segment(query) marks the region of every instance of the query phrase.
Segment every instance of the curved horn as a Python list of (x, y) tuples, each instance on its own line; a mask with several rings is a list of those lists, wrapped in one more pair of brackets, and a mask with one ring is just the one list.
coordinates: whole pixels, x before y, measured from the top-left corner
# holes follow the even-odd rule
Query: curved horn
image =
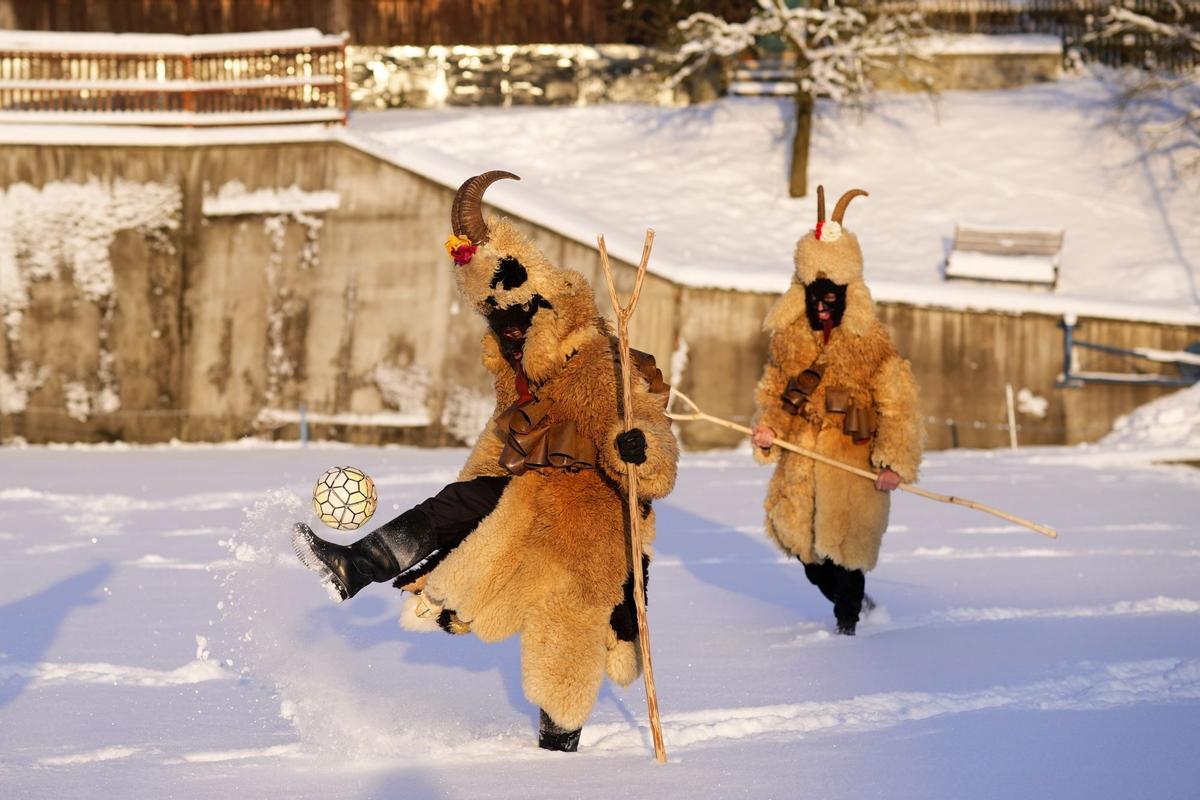
[(822, 223), (826, 220), (825, 197), (823, 185), (818, 185), (817, 190), (817, 219), (818, 223)]
[(496, 181), (507, 178), (521, 180), (517, 175), (503, 170), (493, 170), (468, 179), (459, 188), (452, 204), (451, 215), (452, 230), (457, 235), (466, 235), (474, 245), (482, 245), (489, 240), (489, 232), (482, 211), (482, 197), (487, 188)]
[(832, 221), (842, 224), (845, 212), (850, 202), (857, 196), (869, 196), (866, 191), (859, 189), (851, 189), (842, 195), (835, 206), (832, 217)]

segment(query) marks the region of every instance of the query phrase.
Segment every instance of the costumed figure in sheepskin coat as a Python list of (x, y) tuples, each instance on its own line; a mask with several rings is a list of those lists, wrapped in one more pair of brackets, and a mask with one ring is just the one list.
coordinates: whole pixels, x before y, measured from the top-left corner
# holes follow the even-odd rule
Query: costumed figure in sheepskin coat
[[(834, 604), (838, 633), (853, 635), (865, 602), (868, 611), (874, 604), (865, 594), (865, 572), (875, 567), (888, 521), (891, 489), (916, 480), (923, 447), (923, 424), (917, 408), (917, 391), (909, 363), (899, 356), (884, 325), (876, 317), (871, 296), (862, 278), (863, 260), (857, 237), (841, 226), (849, 201), (867, 192), (852, 189), (839, 199), (830, 221), (825, 220), (824, 188), (818, 188), (818, 225), (796, 243), (794, 283), (770, 311), (763, 325), (770, 334), (768, 361), (756, 390), (755, 457), (762, 463), (777, 463), (765, 500), (767, 533), (779, 546), (803, 562), (807, 578)], [(881, 471), (876, 483), (772, 445), (777, 437), (859, 468)]]
[(448, 244), (462, 298), (486, 318), (489, 329), (483, 340), (483, 364), (494, 376), (496, 411), (454, 484), (348, 547), (324, 541), (299, 523), (292, 543), (303, 562), (321, 575), (336, 600), (347, 599), (372, 582), (389, 581), (416, 593), (405, 602), (405, 625), (474, 633), (487, 642), (521, 634), (523, 688), (528, 699), (541, 709), (540, 747), (574, 752), (605, 675), (626, 686), (640, 674), (623, 480), (627, 463), (637, 465), (646, 547), (638, 569), (647, 569), (655, 521), (649, 499), (667, 496), (675, 481), (678, 449), (665, 412), (668, 390), (651, 357), (641, 354), (633, 381), (634, 429), (622, 426), (618, 344), (595, 306), (593, 289), (580, 273), (553, 265), (506, 219), (484, 220), (481, 203), (486, 187), (513, 174), (494, 170), (464, 182), (452, 206), (453, 235)]

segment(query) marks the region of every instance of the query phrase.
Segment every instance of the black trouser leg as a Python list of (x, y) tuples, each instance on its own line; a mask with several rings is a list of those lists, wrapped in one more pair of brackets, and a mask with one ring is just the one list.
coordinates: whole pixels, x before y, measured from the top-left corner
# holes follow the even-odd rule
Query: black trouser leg
[(827, 559), (817, 563), (802, 562), (804, 567), (807, 579), (820, 590), (823, 595), (831, 602), (837, 603), (836, 584), (836, 576), (834, 572), (835, 565)]
[[(434, 535), (433, 540), (419, 556), (411, 561), (396, 578), (394, 584), (399, 587), (410, 583), (433, 569), (478, 526), (480, 522), (494, 510), (511, 477), (507, 476), (482, 476), (470, 480), (449, 484), (435, 495), (414, 507), (412, 511), (420, 512), (429, 519)], [(402, 514), (394, 523), (404, 519)]]
[(839, 631), (845, 633), (853, 633), (862, 609), (865, 590), (865, 574), (860, 570), (850, 570), (826, 559), (818, 563), (804, 563), (806, 577), (818, 588), (825, 597), (833, 603)]

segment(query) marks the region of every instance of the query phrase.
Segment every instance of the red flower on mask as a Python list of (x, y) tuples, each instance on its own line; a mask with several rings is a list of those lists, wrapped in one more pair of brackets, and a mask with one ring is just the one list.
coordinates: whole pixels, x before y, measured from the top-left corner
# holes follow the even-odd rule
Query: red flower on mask
[(452, 234), (447, 240), (444, 245), (448, 253), (457, 265), (464, 265), (470, 262), (477, 251), (478, 247), (472, 243), (468, 237)]

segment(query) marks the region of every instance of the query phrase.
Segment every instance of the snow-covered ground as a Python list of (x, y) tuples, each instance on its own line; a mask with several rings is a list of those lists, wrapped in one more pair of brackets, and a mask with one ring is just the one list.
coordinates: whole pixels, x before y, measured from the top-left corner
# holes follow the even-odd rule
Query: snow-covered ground
[(576, 756), (542, 753), (533, 746), (537, 712), (521, 696), (518, 642), (485, 645), (471, 637), (408, 633), (395, 624), (402, 595), (384, 584), (336, 606), (287, 550), (288, 523), (310, 515), (305, 499), (318, 474), (335, 463), (364, 467), (379, 483), (381, 519), (426, 496), (455, 475), (464, 451), (256, 446), (6, 449), (0, 457), (0, 797), (11, 798), (177, 797), (182, 798), (690, 798), (1190, 798), (1197, 792), (1196, 726), (1200, 710), (1200, 470), (1103, 462), (1078, 449), (930, 453), (922, 485), (988, 502), (1059, 528), (1055, 542), (978, 513), (898, 495), (882, 562), (867, 584), (881, 605), (854, 640), (832, 636), (830, 610), (793, 561), (784, 560), (763, 538), (760, 507), (768, 473), (742, 452), (686, 456), (676, 493), (660, 505), (660, 533), (650, 586), (651, 618), (669, 764), (652, 763), (641, 691), (605, 687)]
[[(1172, 177), (1167, 159), (1147, 156), (1140, 143), (1113, 128), (1115, 87), (1094, 78), (1077, 78), (1005, 91), (945, 92), (934, 102), (917, 95), (881, 95), (873, 111), (864, 115), (820, 105), (809, 168), (810, 181), (825, 184), (832, 201), (851, 186), (867, 189), (872, 197), (855, 201), (845, 219), (864, 244), (867, 280), (878, 298), (942, 305), (1159, 318), (1171, 313), (1200, 317), (1200, 195), (1186, 178)], [(380, 112), (354, 115), (347, 138), (401, 164), (455, 186), (466, 175), (500, 167), (522, 175), (522, 183), (500, 182), (487, 195), (501, 206), (589, 243), (602, 231), (612, 251), (636, 263), (646, 226), (657, 230), (652, 269), (686, 284), (781, 292), (790, 278), (793, 243), (815, 220), (815, 201), (786, 197), (792, 106), (791, 100), (734, 98), (687, 108), (610, 105), (576, 108), (526, 108)], [(1066, 231), (1058, 289), (1053, 295), (945, 283), (941, 270), (957, 223)]]

